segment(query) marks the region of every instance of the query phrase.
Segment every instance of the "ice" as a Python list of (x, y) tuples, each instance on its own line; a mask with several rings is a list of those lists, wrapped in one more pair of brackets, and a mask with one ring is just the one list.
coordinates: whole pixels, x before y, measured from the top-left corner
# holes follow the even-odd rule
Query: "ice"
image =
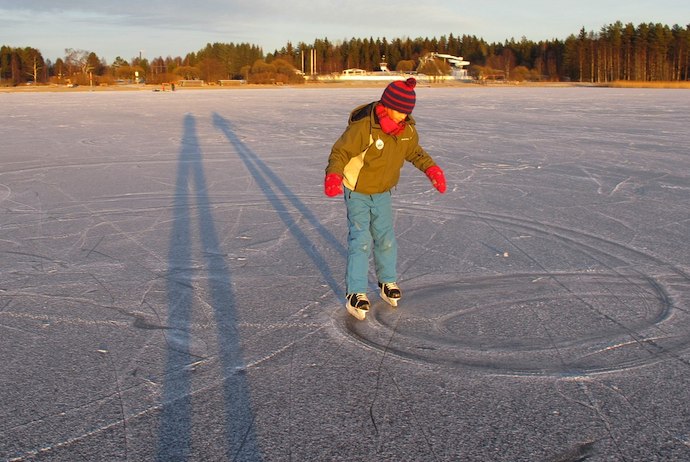
[(107, 92), (0, 93), (0, 257), (0, 435), (0, 460), (580, 460), (684, 460), (690, 458), (690, 406), (686, 398), (690, 369), (690, 254), (687, 243), (690, 232), (690, 93), (685, 90), (467, 86), (418, 88), (414, 115), (422, 144), (445, 171), (449, 190), (441, 196), (422, 173), (407, 165), (393, 194), (403, 299), (395, 310), (378, 298), (371, 274), (372, 311), (364, 323), (347, 316), (343, 303), (347, 228), (343, 201), (323, 194), (323, 176), (330, 147), (344, 129), (351, 108), (379, 98), (382, 88), (279, 87), (258, 89)]

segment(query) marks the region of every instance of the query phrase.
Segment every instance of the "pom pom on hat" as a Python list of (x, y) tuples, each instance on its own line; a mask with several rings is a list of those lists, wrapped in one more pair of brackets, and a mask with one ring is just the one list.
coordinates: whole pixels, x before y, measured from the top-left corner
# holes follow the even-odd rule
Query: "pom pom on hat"
[(414, 108), (416, 101), (416, 94), (414, 90), (417, 81), (411, 77), (404, 81), (396, 81), (392, 82), (387, 86), (382, 95), (380, 101), (384, 106), (404, 114), (411, 114)]

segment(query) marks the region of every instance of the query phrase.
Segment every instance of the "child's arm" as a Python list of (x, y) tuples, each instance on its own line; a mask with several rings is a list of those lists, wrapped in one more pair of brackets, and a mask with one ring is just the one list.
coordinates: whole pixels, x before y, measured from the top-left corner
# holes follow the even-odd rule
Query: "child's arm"
[(416, 167), (427, 175), (432, 184), (440, 193), (444, 193), (446, 190), (446, 185), (445, 176), (443, 170), (434, 162), (432, 158), (418, 143), (411, 153), (405, 158), (409, 161)]
[(326, 169), (326, 175), (324, 181), (324, 191), (327, 196), (334, 197), (343, 193), (342, 183), (346, 166), (351, 159), (361, 153), (362, 137), (364, 132), (358, 124), (351, 124), (334, 144), (331, 151)]
[(366, 131), (366, 140), (364, 137), (364, 131), (355, 124), (351, 124), (334, 144), (329, 155), (328, 164), (326, 169), (326, 173), (336, 173), (342, 176), (345, 168), (350, 159), (359, 155), (364, 148), (368, 143), (368, 131)]

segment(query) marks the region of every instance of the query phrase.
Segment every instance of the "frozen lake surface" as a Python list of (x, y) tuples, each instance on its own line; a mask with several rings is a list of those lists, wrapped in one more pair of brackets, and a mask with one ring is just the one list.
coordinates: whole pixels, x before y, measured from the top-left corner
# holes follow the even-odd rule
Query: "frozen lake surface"
[(351, 108), (379, 98), (382, 88), (290, 88), (167, 92), (0, 93), (0, 357), (0, 459), (54, 461), (224, 460), (253, 461), (575, 461), (690, 460), (690, 451), (690, 91), (678, 90), (627, 90), (584, 88), (419, 88), (415, 114), (422, 144), (445, 170), (449, 192), (440, 196), (422, 173), (407, 164), (394, 197), (402, 302), (396, 311), (375, 296), (375, 278), (370, 276), (373, 310), (365, 322), (357, 322), (344, 311), (346, 225), (344, 201), (323, 195), (323, 176), (330, 147), (344, 128)]

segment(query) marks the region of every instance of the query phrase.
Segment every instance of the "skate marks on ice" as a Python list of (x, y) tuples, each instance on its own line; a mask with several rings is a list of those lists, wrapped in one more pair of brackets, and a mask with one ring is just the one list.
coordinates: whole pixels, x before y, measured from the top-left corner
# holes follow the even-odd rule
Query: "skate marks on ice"
[[(335, 321), (339, 330), (362, 344), (409, 360), (455, 368), (469, 367), (499, 373), (522, 375), (577, 376), (627, 369), (663, 361), (678, 361), (688, 364), (679, 354), (690, 345), (690, 313), (685, 309), (690, 278), (683, 270), (652, 255), (600, 237), (514, 217), (458, 211), (462, 220), (482, 229), (488, 227), (504, 236), (531, 236), (531, 244), (513, 240), (510, 256), (526, 262), (521, 269), (509, 274), (485, 274), (428, 275), (402, 281), (405, 295), (397, 311), (380, 301), (375, 302), (365, 323), (343, 316)], [(570, 255), (571, 269), (550, 269), (540, 262), (564, 253)]]
[(232, 121), (214, 112), (213, 117), (213, 124), (225, 137), (261, 189), (265, 197), (301, 248), (309, 257), (320, 271), (328, 286), (336, 294), (343, 293), (343, 289), (333, 274), (326, 258), (314, 243), (307, 233), (292, 215), (295, 210), (328, 245), (332, 249), (342, 257), (346, 257), (346, 250), (343, 245), (320, 221), (314, 213), (284, 182), (267, 164), (244, 143), (236, 133)]

